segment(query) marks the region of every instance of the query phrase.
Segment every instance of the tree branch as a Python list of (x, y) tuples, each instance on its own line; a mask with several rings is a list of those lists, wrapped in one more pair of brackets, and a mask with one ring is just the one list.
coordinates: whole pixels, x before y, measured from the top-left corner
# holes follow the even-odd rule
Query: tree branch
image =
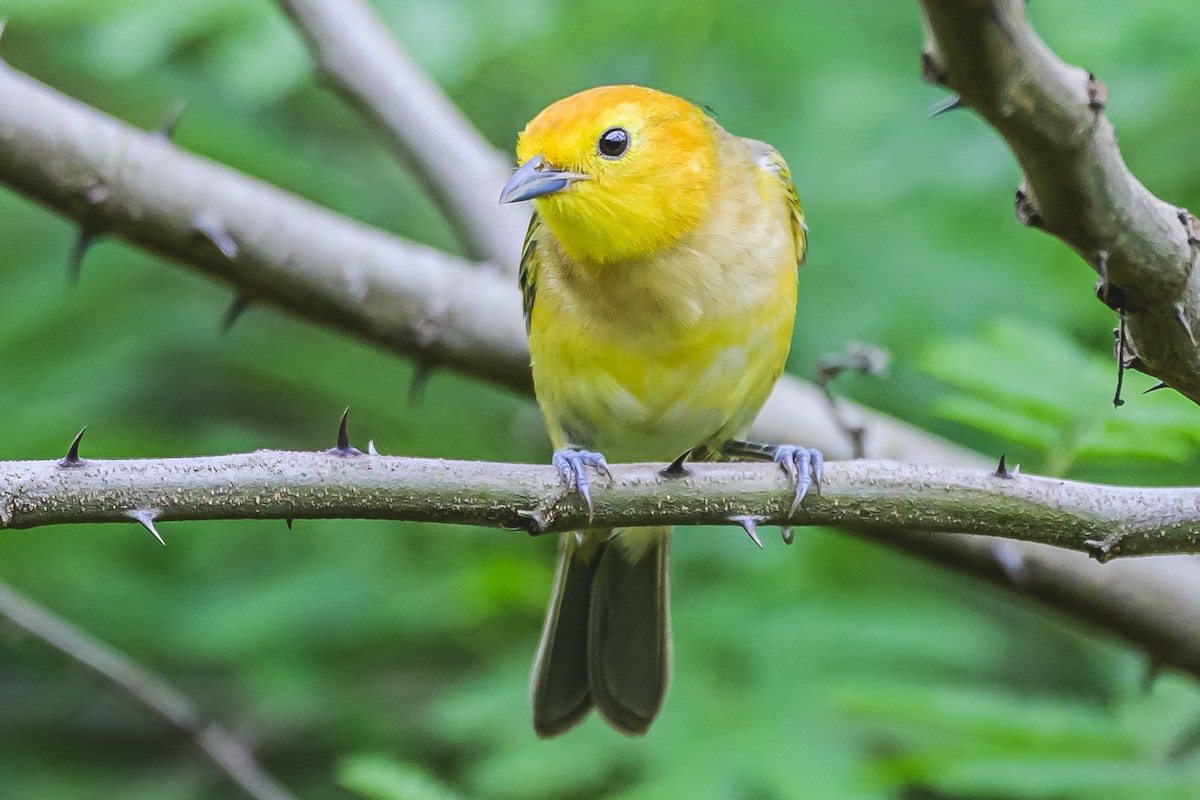
[(1117, 355), (1127, 366), (1150, 374), (1200, 404), (1200, 350), (1193, 332), (1200, 329), (1200, 271), (1195, 270), (1200, 224), (1189, 212), (1159, 200), (1132, 175), (1120, 154), (1113, 127), (1103, 112), (1108, 92), (1088, 71), (1063, 63), (1036, 34), (1027, 17), (1025, 0), (921, 0), (928, 32), (924, 64), (925, 78), (953, 90), (1001, 135), (1018, 160), (1027, 182), (1017, 193), (1017, 215), (1026, 225), (1044, 229), (1071, 247), (1100, 274), (1100, 298), (1125, 316), (1129, 346)]
[(511, 162), (490, 146), (434, 82), (412, 62), (372, 9), (361, 0), (277, 0), (308, 43), (319, 71), (376, 129), (414, 175), (454, 229), (470, 257), (501, 265), (514, 276), (529, 215), (525, 209), (498, 204), (499, 189), (511, 174)]
[(188, 735), (224, 774), (254, 800), (293, 800), (293, 796), (258, 764), (251, 752), (230, 733), (217, 724), (205, 720), (200, 708), (188, 697), (161, 677), (0, 582), (0, 614), (21, 629), (52, 646), (82, 665), (104, 676), (172, 726)]
[(820, 525), (906, 531), (985, 534), (1082, 551), (1098, 558), (1200, 552), (1200, 489), (1115, 487), (1025, 475), (862, 460), (829, 464), (820, 495), (814, 493), (789, 517), (793, 491), (785, 473), (777, 465), (748, 463), (692, 464), (684, 477), (663, 477), (661, 464), (612, 465), (613, 485), (593, 488), (594, 518), (579, 499), (563, 489), (557, 470), (549, 466), (392, 457), (336, 448), (325, 452), (260, 451), (242, 455), (151, 460), (42, 461), (0, 462), (0, 528), (25, 528), (76, 522), (329, 518), (431, 521), (528, 530), (535, 534), (633, 526), (719, 524)]
[(34, 81), (0, 62), (0, 180), (80, 222), (85, 231), (113, 234), (235, 284), (246, 297), (274, 304), (317, 323), (334, 326), (424, 363), (444, 365), (525, 393), (532, 390), (518, 292), (512, 281), (491, 270), (481, 270), (456, 257), (399, 239), (331, 212), (267, 184), (181, 150), (162, 137), (137, 130)]

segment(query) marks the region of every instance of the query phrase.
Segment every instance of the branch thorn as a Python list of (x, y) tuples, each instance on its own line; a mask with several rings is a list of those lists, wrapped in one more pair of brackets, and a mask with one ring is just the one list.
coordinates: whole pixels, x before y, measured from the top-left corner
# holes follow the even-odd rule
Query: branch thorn
[(1098, 296), (1105, 304), (1109, 304), (1109, 292), (1110, 286), (1108, 268), (1108, 253), (1104, 250), (1097, 250), (1092, 264), (1100, 279), (1100, 285), (1097, 290)]
[(939, 116), (949, 112), (967, 107), (965, 103), (959, 95), (953, 95), (940, 101), (932, 106), (929, 111), (928, 116), (931, 118)]
[(329, 454), (344, 457), (349, 457), (362, 455), (362, 452), (351, 446), (349, 442), (347, 426), (349, 406), (345, 410), (341, 419), (338, 432), (337, 445), (327, 451)]
[(380, 454), (376, 448), (373, 438), (368, 443), (368, 447), (367, 454), (373, 456), (379, 456)]
[(84, 198), (89, 206), (97, 206), (107, 200), (111, 193), (111, 187), (103, 176), (96, 176), (84, 192)]
[(922, 80), (929, 84), (938, 85), (944, 84), (945, 79), (945, 75), (941, 66), (937, 61), (932, 52), (927, 50), (921, 53), (921, 74)]
[(1180, 209), (1177, 216), (1187, 232), (1187, 240), (1189, 244), (1195, 244), (1200, 243), (1200, 220), (1186, 209)]
[(517, 513), (518, 517), (529, 521), (526, 527), (531, 536), (536, 536), (544, 533), (548, 527), (548, 523), (540, 509), (527, 510), (518, 508)]
[(1183, 330), (1187, 336), (1192, 347), (1196, 347), (1197, 343), (1189, 323), (1187, 319), (1184, 306), (1182, 302), (1177, 302), (1174, 306), (1174, 316), (1175, 320)]
[(238, 292), (234, 297), (225, 313), (222, 322), (222, 333), (227, 334), (241, 317), (247, 311), (251, 304), (251, 300), (249, 296), (242, 292)]
[(1002, 453), (999, 459), (998, 467), (993, 474), (996, 477), (1004, 479), (1011, 479), (1015, 477), (1016, 471), (1011, 471), (1006, 468), (1006, 454)]
[(1162, 673), (1164, 668), (1164, 662), (1153, 653), (1149, 653), (1147, 659), (1146, 667), (1142, 682), (1142, 689), (1144, 693), (1149, 694), (1153, 688), (1155, 683)]
[(1125, 356), (1127, 349), (1127, 333), (1125, 315), (1119, 312), (1119, 326), (1117, 330), (1116, 355), (1118, 367), (1116, 387), (1113, 399), (1113, 405), (1117, 408), (1123, 406), (1125, 402), (1121, 397), (1124, 375), (1127, 364)]
[(1166, 382), (1160, 380), (1157, 384), (1145, 390), (1142, 394), (1148, 394), (1152, 392), (1166, 388), (1170, 388)]
[(68, 468), (82, 466), (84, 462), (79, 456), (79, 449), (80, 443), (87, 429), (86, 424), (77, 434), (69, 447), (68, 453), (57, 463), (60, 468)]
[(165, 114), (157, 127), (152, 131), (152, 135), (165, 141), (170, 141), (174, 136), (179, 122), (187, 106), (186, 100), (179, 100), (171, 106)]
[(1023, 226), (1041, 229), (1044, 225), (1031, 190), (1027, 181), (1023, 181), (1021, 185), (1016, 189), (1014, 210), (1018, 220)]
[(294, 518), (285, 518), (285, 522), (290, 532), (293, 528)]
[(783, 526), (781, 529), (781, 534), (784, 544), (791, 545), (794, 540), (794, 534), (792, 526)]
[(155, 521), (161, 514), (161, 510), (157, 509), (136, 509), (125, 512), (127, 516), (144, 526), (161, 544), (165, 545), (165, 542), (155, 527)]
[(1088, 97), (1088, 107), (1097, 112), (1104, 110), (1107, 104), (1108, 92), (1107, 87), (1100, 81), (1096, 78), (1095, 74), (1089, 71), (1086, 89)]
[(679, 478), (688, 475), (689, 471), (684, 465), (685, 460), (692, 454), (695, 448), (689, 448), (673, 460), (667, 467), (660, 471), (660, 475), (665, 478)]
[(1119, 544), (1124, 535), (1122, 531), (1117, 530), (1100, 540), (1092, 539), (1086, 540), (1084, 544), (1089, 556), (1095, 559), (1100, 563), (1104, 563), (1120, 551)]
[(423, 399), (434, 368), (431, 364), (423, 361), (416, 361), (414, 365), (407, 398), (407, 402), (410, 409), (418, 406)]
[(194, 229), (216, 247), (221, 254), (228, 259), (235, 259), (239, 252), (238, 245), (219, 220), (212, 213), (202, 212), (193, 219), (193, 225)]
[(757, 524), (763, 521), (763, 517), (751, 515), (736, 515), (729, 517), (730, 521), (740, 525), (753, 542), (762, 550), (763, 545), (757, 533)]
[(85, 224), (80, 224), (77, 235), (68, 258), (68, 277), (72, 284), (78, 284), (80, 280), (83, 259), (88, 251), (98, 238), (98, 233), (91, 227)]

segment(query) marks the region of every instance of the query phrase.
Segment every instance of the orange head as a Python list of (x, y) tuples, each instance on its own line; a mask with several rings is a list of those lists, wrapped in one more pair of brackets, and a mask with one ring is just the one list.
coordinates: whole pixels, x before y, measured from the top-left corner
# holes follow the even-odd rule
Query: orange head
[(539, 214), (571, 257), (586, 263), (604, 263), (652, 255), (700, 224), (716, 186), (717, 159), (715, 134), (719, 129), (697, 106), (672, 95), (642, 87), (627, 85), (593, 88), (558, 101), (537, 115), (519, 136), (517, 154), (520, 167), (502, 191), (501, 202), (533, 200)]

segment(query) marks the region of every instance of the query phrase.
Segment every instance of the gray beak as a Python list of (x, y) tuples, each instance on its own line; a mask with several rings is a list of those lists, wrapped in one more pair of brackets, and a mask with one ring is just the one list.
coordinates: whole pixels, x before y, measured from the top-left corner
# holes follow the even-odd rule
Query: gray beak
[(586, 174), (557, 170), (547, 164), (543, 156), (539, 154), (530, 159), (520, 166), (503, 188), (499, 200), (501, 204), (525, 201), (544, 196), (563, 190), (576, 181), (590, 179)]

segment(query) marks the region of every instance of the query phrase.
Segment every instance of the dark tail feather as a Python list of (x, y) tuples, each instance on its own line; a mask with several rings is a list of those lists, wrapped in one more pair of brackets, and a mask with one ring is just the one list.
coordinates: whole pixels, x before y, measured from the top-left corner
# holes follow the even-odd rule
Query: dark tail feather
[(562, 536), (553, 593), (534, 667), (532, 686), (533, 722), (537, 735), (546, 738), (561, 734), (580, 721), (595, 704), (604, 719), (616, 729), (631, 736), (645, 733), (661, 707), (669, 679), (670, 655), (667, 562), (669, 528), (622, 530), (618, 539), (592, 532), (581, 540), (573, 533)]
[(534, 728), (539, 737), (548, 738), (561, 734), (580, 721), (593, 706), (587, 671), (587, 637), (590, 601), (594, 576), (604, 544), (587, 540), (581, 545), (577, 543), (577, 533), (568, 533), (561, 536), (556, 574), (546, 620), (535, 661), (531, 689)]
[(593, 579), (588, 642), (588, 668), (592, 699), (603, 718), (619, 731), (631, 735), (644, 735), (661, 708), (669, 680), (671, 654), (670, 647), (667, 562), (669, 538), (669, 529), (632, 529), (619, 534), (632, 540), (628, 549), (623, 542), (610, 540), (600, 556)]

